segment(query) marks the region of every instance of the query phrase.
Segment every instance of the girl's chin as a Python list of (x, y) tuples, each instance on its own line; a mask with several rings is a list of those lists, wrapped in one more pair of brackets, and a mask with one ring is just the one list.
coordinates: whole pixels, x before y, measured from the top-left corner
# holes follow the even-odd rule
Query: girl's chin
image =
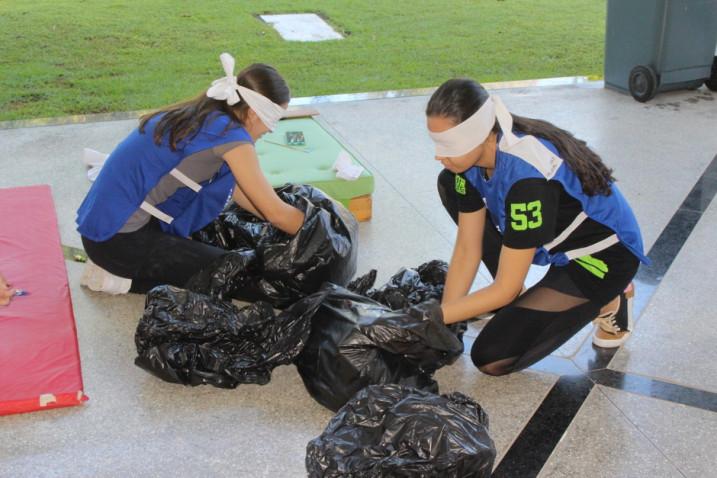
[(468, 170), (472, 166), (464, 167), (450, 163), (442, 163), (443, 167), (451, 172), (455, 174), (459, 174), (463, 173)]
[(461, 174), (467, 171), (471, 167), (461, 167), (450, 165), (452, 166), (447, 167), (447, 169), (455, 174)]

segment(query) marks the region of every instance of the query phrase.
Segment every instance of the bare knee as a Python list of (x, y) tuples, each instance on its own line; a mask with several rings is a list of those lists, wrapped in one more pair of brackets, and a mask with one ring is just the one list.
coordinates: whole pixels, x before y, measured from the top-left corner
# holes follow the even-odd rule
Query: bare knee
[(493, 358), (483, 357), (483, 361), (476, 354), (472, 357), (475, 364), (482, 373), (493, 376), (499, 376), (506, 375), (515, 371), (514, 365), (517, 361), (518, 357), (512, 357), (495, 360)]
[(482, 373), (493, 376), (500, 376), (509, 374), (512, 370), (512, 367), (508, 367), (500, 363), (503, 361), (498, 361), (478, 366), (478, 368)]

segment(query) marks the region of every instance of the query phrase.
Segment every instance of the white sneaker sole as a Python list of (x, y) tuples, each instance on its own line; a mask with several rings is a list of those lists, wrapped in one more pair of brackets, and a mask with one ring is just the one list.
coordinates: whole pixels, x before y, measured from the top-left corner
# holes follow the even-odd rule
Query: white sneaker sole
[(626, 291), (627, 312), (628, 332), (618, 339), (602, 339), (596, 336), (596, 334), (600, 328), (600, 322), (596, 318), (593, 322), (594, 325), (592, 341), (594, 345), (603, 348), (616, 348), (620, 346), (628, 340), (634, 327), (633, 314), (634, 286), (631, 284), (628, 291)]
[(627, 341), (631, 334), (631, 332), (627, 332), (618, 339), (601, 339), (595, 335), (600, 328), (599, 326), (594, 326), (592, 341), (594, 345), (603, 348), (616, 348), (620, 346)]

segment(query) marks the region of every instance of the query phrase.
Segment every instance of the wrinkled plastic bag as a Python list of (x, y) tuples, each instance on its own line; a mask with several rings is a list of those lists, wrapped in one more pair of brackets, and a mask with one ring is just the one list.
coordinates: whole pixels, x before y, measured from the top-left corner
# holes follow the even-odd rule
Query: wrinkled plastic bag
[(294, 362), (310, 395), (327, 408), (336, 411), (361, 389), (372, 384), (396, 383), (437, 392), (439, 387), (431, 375), (439, 368), (452, 363), (463, 353), (462, 328), (450, 328), (443, 324), (438, 303), (434, 301), (416, 305), (402, 311), (392, 311), (385, 305), (332, 284), (327, 284), (323, 290), (330, 292), (323, 300), (312, 321), (312, 330), (305, 347)]
[(443, 294), (444, 286), (449, 265), (445, 261), (434, 260), (423, 264), (414, 269), (410, 268), (404, 268), (400, 270), (385, 284), (377, 289), (372, 289), (376, 279), (377, 271), (373, 270), (351, 282), (346, 288), (356, 293), (366, 296), (389, 307), (393, 310), (401, 309), (433, 299), (440, 300)]
[(495, 445), (488, 433), (488, 417), (477, 402), (458, 392), (440, 396), (427, 392), (395, 385), (375, 385), (363, 389), (333, 417), (322, 434), (307, 444), (306, 468), (310, 478), (355, 477), (387, 478), (406, 477), (479, 478), (490, 476), (496, 454)]
[(193, 278), (187, 285), (188, 289), (222, 298), (232, 298), (247, 301), (265, 300), (276, 307), (282, 308), (319, 289), (324, 281), (344, 285), (355, 275), (358, 238), (358, 222), (347, 209), (317, 189), (307, 185), (286, 185), (276, 190), (281, 199), (303, 211), (306, 217), (304, 224), (295, 236), (291, 236), (233, 204), (213, 222), (193, 235), (193, 239), (231, 251)]
[(209, 296), (170, 286), (158, 286), (147, 294), (145, 310), (136, 330), (135, 340), (138, 356), (134, 363), (166, 381), (191, 385), (209, 384), (223, 388), (235, 388), (241, 383), (265, 384), (269, 382), (274, 367), (290, 363), (301, 351), (310, 333), (311, 319), (323, 297), (322, 293), (313, 294), (301, 300), (277, 315), (268, 303), (258, 302), (239, 309), (230, 302), (225, 302)]

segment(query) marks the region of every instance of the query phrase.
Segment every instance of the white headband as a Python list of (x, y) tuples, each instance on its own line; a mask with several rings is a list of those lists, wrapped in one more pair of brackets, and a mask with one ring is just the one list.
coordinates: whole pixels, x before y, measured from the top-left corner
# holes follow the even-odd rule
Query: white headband
[(531, 135), (525, 135), (519, 138), (512, 132), (513, 120), (512, 116), (498, 96), (491, 95), (487, 101), (470, 117), (456, 126), (439, 133), (429, 131), (429, 135), (436, 145), (436, 156), (453, 157), (462, 156), (486, 141), (497, 119), (503, 134), (499, 144), (500, 150), (520, 158), (530, 163), (548, 179), (554, 176), (563, 161), (536, 138)]
[(467, 119), (459, 124), (447, 130), (438, 133), (429, 131), (429, 135), (436, 145), (436, 156), (452, 157), (462, 156), (484, 142), (487, 138), (493, 127), (495, 120), (495, 115), (494, 104), (491, 97), (472, 115)]
[(257, 92), (248, 88), (238, 85), (234, 72), (235, 60), (229, 53), (221, 53), (220, 58), (226, 76), (213, 81), (206, 94), (209, 97), (218, 100), (224, 100), (230, 105), (234, 105), (243, 99), (247, 104), (257, 115), (264, 125), (271, 131), (275, 129), (278, 122), (284, 115), (285, 109), (273, 102), (269, 99)]

